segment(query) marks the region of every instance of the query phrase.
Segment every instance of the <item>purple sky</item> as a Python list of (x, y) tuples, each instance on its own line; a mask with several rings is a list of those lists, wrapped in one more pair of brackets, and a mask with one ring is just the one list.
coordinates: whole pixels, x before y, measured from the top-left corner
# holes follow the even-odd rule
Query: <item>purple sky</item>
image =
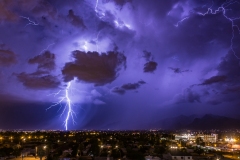
[(67, 99), (63, 99), (62, 104), (47, 108), (64, 98), (67, 84), (71, 83), (69, 90), (69, 96), (73, 104), (75, 125), (69, 119), (69, 129), (81, 129), (88, 128), (105, 129), (110, 126), (116, 129), (133, 129), (149, 125), (163, 118), (181, 115), (204, 114), (208, 113), (236, 117), (240, 115), (240, 45), (240, 1), (236, 0), (200, 0), (78, 0), (58, 1), (54, 0), (3, 0), (0, 6), (0, 128), (57, 129), (64, 129), (64, 120), (67, 115), (67, 110), (63, 111)]

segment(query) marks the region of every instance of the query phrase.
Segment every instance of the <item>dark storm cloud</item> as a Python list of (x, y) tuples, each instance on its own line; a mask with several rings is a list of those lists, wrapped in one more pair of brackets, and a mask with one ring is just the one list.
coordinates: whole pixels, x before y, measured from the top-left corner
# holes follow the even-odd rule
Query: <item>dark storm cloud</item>
[(45, 51), (45, 52), (33, 58), (29, 59), (28, 63), (31, 64), (38, 64), (37, 71), (36, 71), (32, 73), (27, 73), (23, 72), (18, 74), (14, 73), (14, 74), (21, 83), (26, 87), (32, 89), (50, 89), (57, 88), (61, 83), (58, 78), (57, 76), (54, 76), (50, 74), (51, 71), (55, 69), (55, 54), (48, 52), (50, 51)]
[(217, 74), (207, 79), (206, 79), (201, 83), (197, 85), (191, 85), (193, 86), (188, 89), (190, 91), (184, 93), (185, 100), (187, 100), (186, 96), (187, 97), (193, 97), (189, 99), (195, 99), (195, 101), (191, 100), (188, 102), (200, 102), (200, 99), (207, 104), (216, 105), (222, 104), (222, 102), (231, 102), (233, 103), (239, 101), (238, 97), (240, 96), (240, 70), (239, 61), (233, 53), (234, 52), (230, 52), (227, 54), (221, 60), (221, 61), (216, 69), (218, 72)]
[(43, 54), (36, 56), (33, 58), (29, 59), (28, 63), (31, 64), (38, 64), (38, 70), (44, 69), (45, 70), (54, 70), (55, 68), (55, 54), (52, 53), (48, 51), (45, 51)]
[(217, 68), (217, 69), (219, 72), (219, 74), (225, 75), (229, 78), (233, 80), (240, 77), (240, 60), (235, 56), (233, 52), (229, 52), (227, 55), (222, 58), (220, 63)]
[(225, 81), (227, 77), (225, 76), (214, 76), (208, 79), (204, 80), (205, 81), (201, 84), (199, 85), (208, 85), (216, 83), (224, 82)]
[(148, 62), (144, 64), (144, 70), (143, 68), (144, 72), (152, 72), (156, 70), (157, 68), (157, 64), (158, 66), (157, 62), (151, 61)]
[(142, 80), (138, 81), (139, 84), (146, 84), (146, 82)]
[(16, 63), (17, 61), (16, 54), (13, 52), (9, 50), (6, 50), (0, 49), (0, 66), (9, 66)]
[(60, 83), (57, 77), (48, 74), (44, 74), (36, 72), (29, 74), (23, 72), (21, 73), (16, 75), (19, 81), (22, 82), (25, 87), (32, 89), (50, 89), (57, 88), (60, 84)]
[(1, 22), (6, 21), (16, 21), (18, 17), (12, 12), (7, 8), (6, 9), (5, 3), (0, 3), (0, 20)]
[(124, 84), (120, 87), (116, 87), (111, 91), (113, 92), (121, 95), (126, 94), (124, 93), (128, 90), (137, 90), (141, 85), (146, 84), (146, 82), (142, 80), (141, 80), (136, 83), (130, 83)]
[[(209, 6), (206, 6), (201, 9), (201, 12), (197, 9), (203, 7), (198, 5), (196, 1), (193, 3), (189, 3), (190, 6), (186, 8), (192, 7), (188, 14), (189, 15), (185, 15), (186, 20), (180, 21), (184, 18), (176, 15), (172, 16), (177, 19), (171, 22), (171, 16), (169, 15), (168, 19), (168, 23), (172, 23), (172, 27), (171, 25), (166, 29), (165, 33), (167, 34), (171, 33), (171, 35), (166, 35), (167, 39), (166, 38), (165, 42), (170, 43), (174, 45), (174, 47), (168, 49), (168, 52), (173, 53), (180, 53), (177, 55), (183, 57), (184, 60), (200, 58), (205, 58), (220, 55), (217, 52), (217, 50), (221, 50), (223, 48), (229, 48), (232, 36), (232, 22), (222, 15), (225, 13), (222, 10), (214, 14), (209, 13), (204, 15), (200, 13), (206, 13)], [(184, 14), (185, 11), (183, 7), (179, 15)]]
[(96, 85), (103, 85), (109, 83), (110, 83), (116, 79), (118, 75), (118, 71), (123, 67), (126, 65), (126, 58), (122, 53), (118, 52), (110, 51), (106, 53), (102, 53), (100, 54), (97, 52), (86, 52), (88, 53), (81, 51), (77, 50), (72, 52), (72, 56), (75, 60), (71, 62), (66, 63), (62, 71), (63, 76), (65, 81), (67, 82), (73, 80), (75, 76), (78, 80), (83, 81), (88, 83), (92, 83)]
[(190, 72), (190, 70), (182, 70), (179, 68), (169, 67), (167, 67), (175, 73), (181, 73), (186, 72)]
[(122, 84), (121, 88), (127, 90), (135, 90), (139, 88), (140, 86), (140, 84), (138, 83), (128, 83), (123, 85)]
[(41, 8), (46, 10), (47, 7), (46, 2), (39, 0), (33, 0), (35, 1), (29, 0), (2, 0), (0, 4), (0, 21), (13, 22), (15, 22), (19, 20), (20, 19), (19, 14), (22, 11), (27, 12), (36, 10), (36, 8), (41, 6)]
[(112, 92), (122, 95), (125, 94), (126, 91), (124, 91), (126, 90), (120, 87), (116, 87), (112, 89)]
[(83, 20), (80, 16), (75, 15), (73, 10), (69, 10), (67, 17), (69, 18), (71, 24), (76, 27), (82, 28), (86, 28), (86, 27)]

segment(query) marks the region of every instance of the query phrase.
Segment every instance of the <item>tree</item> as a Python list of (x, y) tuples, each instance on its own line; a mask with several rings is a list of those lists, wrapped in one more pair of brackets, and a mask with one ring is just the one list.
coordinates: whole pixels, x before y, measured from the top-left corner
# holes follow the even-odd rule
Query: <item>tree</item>
[(17, 148), (15, 148), (12, 153), (16, 158), (21, 155), (21, 150)]
[(37, 147), (37, 155), (39, 156), (40, 160), (42, 160), (42, 159), (45, 155), (45, 150), (41, 147)]
[(122, 154), (120, 149), (113, 149), (112, 152), (111, 156), (113, 156), (111, 157), (118, 159), (116, 158), (121, 158), (122, 156), (121, 157)]
[(195, 147), (197, 148), (193, 151), (196, 153), (200, 155), (205, 152), (204, 151), (202, 148), (198, 147)]
[(196, 140), (196, 144), (198, 145), (205, 146), (205, 143), (201, 137), (198, 137)]
[(154, 148), (154, 152), (158, 154), (162, 154), (166, 152), (167, 149), (163, 146), (155, 146)]

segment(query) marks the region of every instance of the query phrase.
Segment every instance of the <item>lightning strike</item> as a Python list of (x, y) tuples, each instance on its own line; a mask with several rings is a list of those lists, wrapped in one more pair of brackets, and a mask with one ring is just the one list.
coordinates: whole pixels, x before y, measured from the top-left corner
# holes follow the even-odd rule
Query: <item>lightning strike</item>
[[(226, 15), (226, 11), (227, 11), (226, 7), (227, 7), (234, 4), (239, 4), (240, 6), (240, 2), (231, 0), (231, 1), (226, 2), (224, 3), (219, 7), (215, 10), (214, 10), (211, 8), (213, 5), (209, 8), (208, 9), (205, 13), (197, 12), (195, 13), (201, 16), (205, 16), (211, 14), (211, 15), (215, 15), (221, 12), (225, 18), (231, 22), (232, 30), (232, 35), (230, 48), (236, 58), (240, 60), (240, 57), (237, 56), (235, 51), (233, 47), (233, 42), (235, 35), (235, 30), (236, 28), (238, 32), (240, 35), (240, 27), (236, 24), (235, 23), (236, 20), (240, 20), (240, 16), (238, 17), (236, 17), (232, 18)], [(189, 18), (190, 17), (186, 17), (181, 20), (176, 23), (175, 27), (178, 27), (180, 23), (181, 23)]]
[(96, 0), (95, 6), (94, 9), (97, 16), (101, 19), (105, 16), (105, 13), (98, 9), (99, 0)]
[(84, 43), (83, 47), (86, 53), (88, 51), (87, 42), (88, 41), (84, 41)]
[(96, 37), (96, 44), (97, 52), (99, 52), (98, 40), (99, 34), (100, 36), (101, 31), (99, 31)]
[(27, 27), (28, 25), (32, 25), (36, 26), (39, 25), (39, 24), (33, 21), (28, 17), (23, 16), (19, 16), (22, 18), (28, 20), (29, 23), (24, 26)]
[(186, 17), (181, 20), (177, 22), (178, 23), (173, 26), (178, 27), (180, 23), (181, 23), (189, 18), (190, 17)]
[(55, 44), (56, 43), (53, 43), (49, 45), (48, 44), (47, 48), (43, 49), (40, 53), (40, 54), (44, 52), (45, 51), (47, 51), (50, 47), (51, 46)]
[[(66, 103), (65, 104), (64, 108), (61, 114), (61, 117), (67, 110), (66, 118), (65, 116), (64, 124), (65, 130), (68, 130), (68, 126), (70, 118), (72, 118), (73, 125), (75, 122), (74, 117), (75, 113), (72, 107), (73, 106), (69, 95), (69, 91), (71, 86), (71, 82), (68, 82), (66, 89), (63, 91), (65, 91), (64, 96), (63, 96), (59, 98), (60, 100), (56, 103), (47, 108), (46, 110), (51, 109), (52, 107), (60, 105), (59, 111), (62, 107), (62, 103)], [(63, 90), (61, 90), (56, 93), (50, 94), (53, 95), (54, 95), (54, 97), (60, 94)]]

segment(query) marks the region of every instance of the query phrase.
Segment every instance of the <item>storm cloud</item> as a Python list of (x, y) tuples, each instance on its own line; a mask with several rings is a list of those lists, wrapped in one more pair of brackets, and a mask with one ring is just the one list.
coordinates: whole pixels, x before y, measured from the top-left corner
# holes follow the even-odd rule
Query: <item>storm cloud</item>
[(144, 64), (144, 70), (143, 68), (144, 72), (154, 72), (157, 68), (157, 64), (158, 66), (157, 62), (151, 61), (148, 62)]
[(62, 71), (62, 73), (66, 82), (73, 80), (75, 76), (79, 81), (83, 81), (88, 83), (92, 83), (96, 85), (103, 85), (109, 83), (110, 83), (116, 79), (120, 70), (125, 67), (126, 63), (126, 58), (122, 53), (113, 51), (110, 51), (106, 53), (90, 52), (86, 52), (88, 53), (81, 51), (77, 50), (72, 52), (72, 56), (74, 60), (75, 61), (66, 63)]
[(16, 75), (19, 81), (22, 82), (25, 87), (32, 89), (52, 89), (57, 88), (60, 84), (58, 77), (47, 74), (37, 72), (28, 74), (24, 72), (21, 73)]
[(31, 64), (38, 64), (38, 70), (54, 70), (55, 68), (55, 54), (48, 52), (50, 51), (45, 51), (44, 53), (33, 58), (29, 59), (28, 63)]
[[(75, 105), (76, 119), (77, 125), (73, 126), (69, 123), (71, 129), (95, 128), (104, 129), (112, 128), (119, 129), (130, 129), (145, 126), (149, 127), (152, 123), (160, 118), (183, 114), (202, 114), (209, 113), (235, 116), (240, 110), (239, 106), (240, 86), (240, 40), (239, 27), (240, 3), (234, 0), (226, 1), (170, 0), (166, 1), (162, 0), (70, 0), (66, 1), (46, 0), (1, 0), (0, 7), (0, 94), (6, 96), (5, 104), (19, 98), (24, 101), (38, 103), (39, 101), (48, 103), (57, 102), (60, 98), (65, 96), (65, 91), (55, 96), (45, 96), (67, 89), (71, 90), (69, 97)], [(11, 119), (4, 119), (1, 121), (11, 123)], [(54, 111), (50, 117), (60, 115)], [(113, 121), (117, 123), (109, 127), (109, 123)], [(57, 118), (61, 124), (64, 117)], [(85, 106), (83, 110), (79, 106)], [(59, 125), (59, 129), (63, 126)]]
[(16, 54), (13, 52), (9, 50), (6, 50), (0, 49), (0, 66), (9, 66), (15, 64), (17, 61)]
[(112, 92), (122, 95), (125, 94), (126, 91), (131, 90), (138, 90), (136, 89), (140, 88), (140, 86), (146, 83), (145, 81), (141, 80), (136, 83), (130, 83), (124, 84), (120, 87), (116, 87), (112, 89)]

